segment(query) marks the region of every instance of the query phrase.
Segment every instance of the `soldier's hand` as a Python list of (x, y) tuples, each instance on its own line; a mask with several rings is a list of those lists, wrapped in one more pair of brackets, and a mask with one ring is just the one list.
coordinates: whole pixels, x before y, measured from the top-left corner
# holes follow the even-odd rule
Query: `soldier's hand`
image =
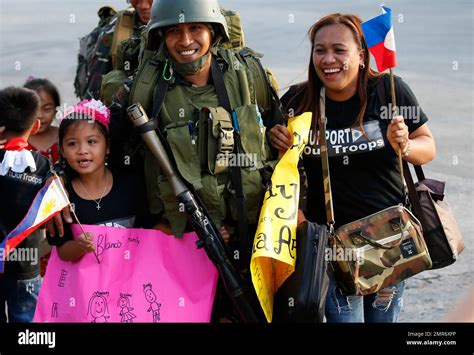
[(287, 128), (287, 127), (278, 124), (271, 128), (269, 134), (270, 142), (274, 148), (282, 152), (284, 152), (291, 146), (292, 142), (292, 138)]

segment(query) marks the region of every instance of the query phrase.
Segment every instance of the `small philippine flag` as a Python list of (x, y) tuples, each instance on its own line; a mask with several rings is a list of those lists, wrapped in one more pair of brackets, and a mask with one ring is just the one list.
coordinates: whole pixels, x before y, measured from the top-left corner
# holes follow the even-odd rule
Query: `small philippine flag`
[(375, 59), (378, 71), (382, 72), (388, 69), (396, 66), (396, 54), (394, 33), (391, 21), (392, 10), (388, 7), (382, 6), (383, 12), (384, 13), (361, 24), (365, 39), (367, 43), (369, 50)]
[(65, 207), (69, 205), (69, 200), (57, 176), (49, 182), (38, 192), (29, 209), (26, 215), (16, 228), (11, 231), (0, 244), (0, 273), (4, 272), (4, 262), (10, 252), (16, 247), (35, 230), (58, 213)]

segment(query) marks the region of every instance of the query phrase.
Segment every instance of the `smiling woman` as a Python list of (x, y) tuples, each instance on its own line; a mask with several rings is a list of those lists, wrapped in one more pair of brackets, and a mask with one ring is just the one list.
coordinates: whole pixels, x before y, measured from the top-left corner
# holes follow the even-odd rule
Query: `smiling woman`
[[(382, 210), (390, 206), (405, 203), (397, 154), (401, 150), (404, 160), (418, 164), (425, 164), (435, 157), (434, 141), (426, 123), (427, 117), (420, 108), (420, 117), (415, 121), (409, 117), (395, 116), (390, 122), (381, 115), (386, 102), (379, 95), (379, 90), (385, 90), (386, 77), (373, 71), (370, 66), (368, 49), (360, 26), (362, 20), (356, 16), (336, 13), (323, 17), (310, 28), (309, 35), (312, 47), (308, 71), (308, 80), (290, 89), (281, 100), (288, 112), (297, 115), (310, 110), (313, 114), (313, 130), (310, 134), (312, 138), (304, 151), (301, 175), (307, 174), (307, 191), (301, 188), (299, 223), (306, 218), (319, 224), (327, 224), (323, 170), (321, 162), (321, 146), (317, 138), (318, 122), (324, 106), (327, 123), (327, 152), (329, 160), (334, 209), (333, 225), (335, 229), (345, 224)], [(403, 302), (404, 281), (366, 296), (352, 296), (343, 294), (338, 285), (334, 274), (330, 272), (330, 286), (326, 301), (326, 318), (328, 322), (396, 322)], [(395, 83), (398, 104), (403, 107), (418, 107), (418, 102), (408, 86), (396, 76)], [(287, 128), (276, 125), (271, 131), (271, 141), (276, 148), (285, 151), (291, 144)], [(320, 107), (320, 92), (325, 92), (324, 105)]]
[[(316, 34), (313, 45), (313, 54), (312, 58), (315, 71), (325, 86), (328, 97), (334, 100), (341, 101), (347, 100), (355, 94), (357, 90), (357, 82), (359, 70), (364, 65), (364, 52), (354, 35), (349, 28), (343, 25), (332, 25), (321, 28)], [(357, 41), (354, 46), (354, 39)]]

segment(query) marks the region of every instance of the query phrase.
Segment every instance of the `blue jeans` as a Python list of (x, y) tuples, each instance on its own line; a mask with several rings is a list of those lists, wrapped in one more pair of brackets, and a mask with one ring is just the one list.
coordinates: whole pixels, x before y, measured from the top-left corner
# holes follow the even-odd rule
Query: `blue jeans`
[(388, 287), (376, 293), (364, 296), (345, 296), (337, 285), (332, 272), (328, 272), (330, 283), (326, 301), (325, 315), (328, 323), (396, 323), (403, 304), (403, 293), (406, 282), (403, 281), (398, 284)]
[(12, 323), (28, 323), (32, 322), (34, 316), (38, 295), (42, 280), (40, 275), (39, 275), (31, 279), (19, 280), (13, 277), (0, 277), (0, 323), (7, 323), (7, 312), (8, 314), (8, 321)]

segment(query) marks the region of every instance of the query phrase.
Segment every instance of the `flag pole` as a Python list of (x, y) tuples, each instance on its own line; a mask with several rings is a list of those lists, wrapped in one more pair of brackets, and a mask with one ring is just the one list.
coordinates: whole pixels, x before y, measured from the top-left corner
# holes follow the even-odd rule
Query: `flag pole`
[[(394, 77), (393, 69), (391, 68), (389, 69), (390, 79), (390, 87), (392, 106), (392, 118), (396, 115), (398, 115), (398, 110), (396, 100)], [(403, 177), (403, 160), (402, 155), (401, 144), (399, 144), (398, 156), (400, 169), (402, 175)]]
[[(74, 207), (73, 209), (70, 203), (69, 208), (70, 206), (70, 210), (74, 217), (81, 230), (85, 237), (85, 238), (89, 239), (88, 236), (79, 220), (74, 210)], [(100, 261), (96, 252), (97, 251), (93, 251), (93, 253), (98, 263), (99, 265), (100, 263)]]

